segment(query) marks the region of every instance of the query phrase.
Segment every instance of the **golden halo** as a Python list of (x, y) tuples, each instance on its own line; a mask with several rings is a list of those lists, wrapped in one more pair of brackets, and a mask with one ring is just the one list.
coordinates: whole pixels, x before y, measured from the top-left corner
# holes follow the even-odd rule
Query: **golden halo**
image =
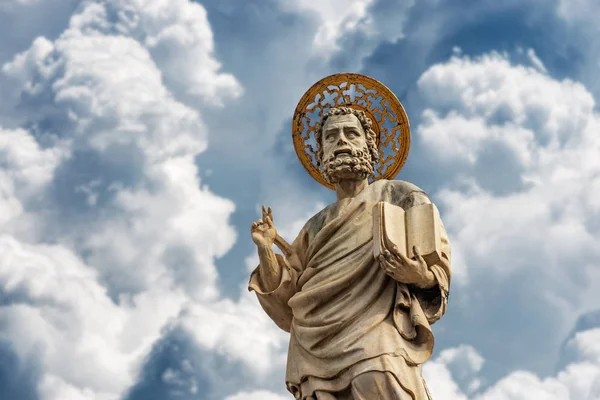
[(349, 107), (359, 110), (363, 110), (372, 123), (372, 127), (378, 137), (379, 161), (375, 166), (373, 176), (368, 180), (372, 182), (381, 179), (387, 179), (395, 177), (406, 161), (410, 146), (410, 128), (407, 115), (402, 105), (395, 95), (384, 85), (378, 81), (365, 75), (350, 73), (340, 73), (323, 78), (312, 86), (302, 97), (295, 110), (292, 126), (292, 135), (295, 151), (302, 164), (308, 172), (316, 181), (333, 190), (334, 186), (327, 183), (322, 176), (316, 162), (316, 152), (315, 129), (323, 114), (333, 107)]

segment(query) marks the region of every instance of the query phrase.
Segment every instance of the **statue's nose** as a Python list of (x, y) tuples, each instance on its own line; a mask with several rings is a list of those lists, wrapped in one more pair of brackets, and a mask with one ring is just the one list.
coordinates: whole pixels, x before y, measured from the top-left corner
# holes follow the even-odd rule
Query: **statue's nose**
[(340, 136), (337, 144), (338, 146), (342, 145), (346, 145), (347, 143), (347, 142), (343, 136), (341, 134)]

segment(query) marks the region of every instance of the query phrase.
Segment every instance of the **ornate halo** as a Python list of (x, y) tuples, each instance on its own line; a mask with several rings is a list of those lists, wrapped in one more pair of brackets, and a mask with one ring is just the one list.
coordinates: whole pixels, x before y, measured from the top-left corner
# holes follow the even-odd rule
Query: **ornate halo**
[(331, 108), (344, 106), (363, 111), (372, 122), (372, 127), (378, 137), (378, 144), (380, 160), (375, 166), (373, 176), (368, 180), (372, 182), (381, 179), (386, 179), (395, 177), (405, 163), (410, 147), (410, 128), (408, 118), (404, 109), (397, 97), (384, 85), (376, 80), (365, 75), (350, 73), (340, 73), (323, 78), (312, 86), (302, 97), (295, 110), (292, 127), (292, 137), (296, 153), (302, 164), (311, 176), (321, 184), (333, 190), (334, 186), (327, 183), (322, 176), (316, 162), (316, 152), (315, 129), (323, 114)]

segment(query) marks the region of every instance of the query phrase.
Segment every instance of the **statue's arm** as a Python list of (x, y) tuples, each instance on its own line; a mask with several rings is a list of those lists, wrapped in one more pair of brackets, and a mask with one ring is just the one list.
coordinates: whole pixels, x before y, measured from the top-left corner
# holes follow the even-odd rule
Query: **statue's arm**
[(289, 333), (293, 316), (292, 311), (288, 304), (289, 299), (296, 293), (296, 284), (298, 273), (295, 269), (290, 266), (290, 261), (284, 256), (279, 254), (275, 254), (271, 248), (258, 248), (260, 262), (259, 266), (252, 272), (249, 284), (248, 289), (255, 292), (262, 308), (277, 325), (277, 326)]
[[(252, 225), (252, 236), (257, 248), (259, 259), (259, 265), (251, 274), (248, 290), (255, 292), (262, 307), (272, 320), (282, 329), (289, 332), (293, 316), (292, 311), (288, 304), (289, 299), (296, 293), (296, 283), (298, 275), (298, 261), (294, 251), (294, 244), (290, 246), (278, 235), (273, 225), (270, 208), (268, 212), (263, 210), (263, 219), (256, 222)], [(287, 256), (276, 254), (272, 249), (273, 244), (285, 247), (284, 252)]]
[[(442, 221), (440, 221), (441, 237), (441, 258), (439, 262), (429, 267), (429, 270), (433, 273), (434, 279), (434, 284), (428, 288), (413, 287), (413, 291), (418, 299), (429, 323), (432, 324), (441, 318), (445, 313), (447, 308), (450, 282), (451, 278), (451, 247), (448, 236)], [(423, 192), (415, 192), (412, 201), (413, 205), (427, 204), (431, 202), (428, 196)]]
[(413, 287), (413, 292), (418, 299), (429, 323), (432, 324), (441, 318), (445, 313), (447, 308), (451, 273), (450, 260), (443, 256), (440, 262), (429, 267), (435, 276), (435, 285), (431, 288), (426, 289)]
[[(416, 282), (407, 282), (411, 288), (411, 290), (418, 299), (429, 323), (433, 323), (438, 320), (445, 314), (447, 307), (451, 274), (451, 246), (443, 222), (440, 221), (441, 235), (441, 249), (442, 255), (441, 259), (438, 263), (428, 267), (427, 275), (421, 274), (423, 278), (422, 283), (416, 284)], [(398, 197), (399, 201), (395, 204), (407, 209), (419, 205), (432, 203), (427, 194), (415, 185), (410, 184), (410, 189), (406, 195)]]
[(272, 292), (277, 289), (281, 282), (283, 268), (282, 267), (277, 259), (276, 255), (271, 246), (259, 245), (257, 249), (260, 262), (258, 268), (258, 272), (257, 276), (260, 283), (261, 291), (268, 292)]

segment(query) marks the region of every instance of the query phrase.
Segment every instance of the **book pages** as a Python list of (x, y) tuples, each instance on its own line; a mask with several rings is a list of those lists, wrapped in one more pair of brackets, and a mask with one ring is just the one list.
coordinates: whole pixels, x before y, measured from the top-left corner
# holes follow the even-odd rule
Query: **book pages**
[(429, 266), (439, 262), (441, 255), (441, 237), (439, 212), (434, 204), (426, 204), (413, 207), (406, 211), (402, 208), (386, 202), (378, 202), (373, 209), (373, 224), (374, 256), (377, 257), (385, 251), (390, 251), (395, 245), (399, 253), (410, 258), (414, 258), (413, 246), (417, 246), (422, 256)]
[(410, 258), (414, 258), (413, 246), (417, 246), (421, 255), (430, 266), (439, 262), (441, 257), (441, 251), (440, 218), (438, 209), (433, 203), (416, 206), (411, 208), (406, 212), (406, 229), (407, 251)]

